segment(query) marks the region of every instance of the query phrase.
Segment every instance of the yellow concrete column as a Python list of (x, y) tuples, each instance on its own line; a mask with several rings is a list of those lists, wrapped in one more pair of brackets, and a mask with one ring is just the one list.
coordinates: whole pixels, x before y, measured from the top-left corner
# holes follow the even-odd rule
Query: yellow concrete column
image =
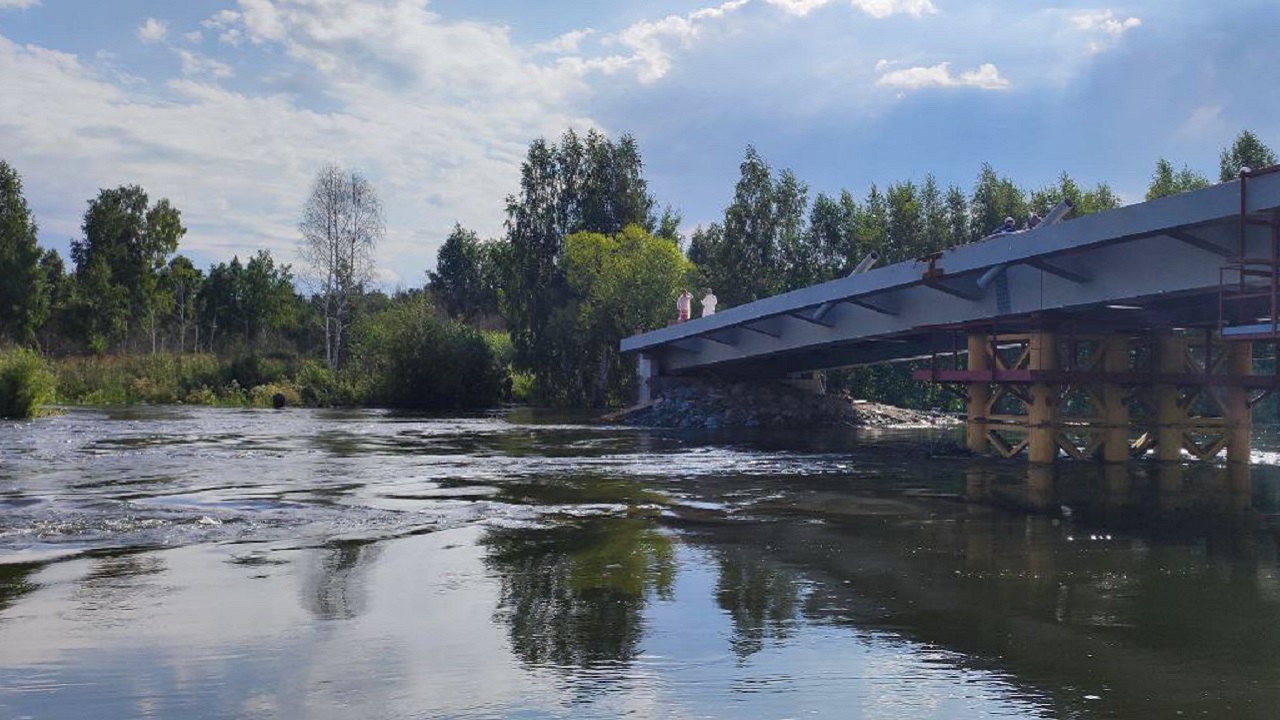
[[(987, 412), (990, 399), (990, 385), (984, 381), (968, 382), (967, 395), (968, 395), (966, 424), (967, 446), (971, 452), (984, 454), (991, 450), (988, 435)], [(968, 339), (968, 370), (973, 371), (989, 371), (992, 366), (990, 337), (984, 334), (969, 334)]]
[[(1108, 463), (1123, 463), (1129, 461), (1129, 414), (1125, 399), (1125, 388), (1109, 379), (1103, 384), (1101, 401), (1105, 426), (1103, 430), (1103, 460)], [(1104, 372), (1108, 375), (1124, 373), (1130, 369), (1128, 337), (1117, 335), (1107, 337), (1100, 349), (1104, 354), (1102, 364)]]
[[(1152, 389), (1156, 396), (1157, 433), (1156, 460), (1168, 462), (1181, 462), (1182, 439), (1186, 418), (1186, 410), (1179, 405), (1179, 392), (1176, 384), (1158, 383)], [(1169, 332), (1160, 332), (1154, 337), (1153, 348), (1157, 374), (1182, 374), (1185, 370), (1185, 343), (1181, 338)]]
[[(1053, 400), (1053, 386), (1044, 382), (1034, 382), (1030, 388), (1031, 404), (1028, 408), (1029, 441), (1028, 446), (1029, 461), (1033, 463), (1052, 463), (1057, 455), (1057, 448), (1055, 421), (1056, 410)], [(1030, 337), (1029, 356), (1029, 370), (1052, 370), (1057, 368), (1056, 338), (1051, 332), (1033, 332)]]
[[(1251, 440), (1251, 411), (1249, 407), (1249, 391), (1246, 387), (1230, 386), (1226, 389), (1225, 416), (1228, 422), (1225, 432), (1227, 433), (1227, 462), (1248, 464), (1250, 460)], [(1225, 343), (1229, 354), (1230, 372), (1233, 377), (1244, 377), (1252, 375), (1252, 343), (1247, 340)]]

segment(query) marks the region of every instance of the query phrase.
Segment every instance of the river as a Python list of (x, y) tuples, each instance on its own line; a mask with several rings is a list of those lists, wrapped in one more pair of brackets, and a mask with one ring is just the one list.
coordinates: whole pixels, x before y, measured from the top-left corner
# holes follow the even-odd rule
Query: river
[(920, 718), (1275, 718), (1280, 712), (1280, 459), (1273, 430), (1259, 430), (1250, 480), (1231, 479), (1221, 467), (1188, 465), (1175, 471), (1138, 463), (1118, 472), (1079, 462), (1029, 476), (1025, 463), (969, 458), (954, 451), (958, 433), (944, 430), (765, 433), (698, 433), (615, 427), (525, 410), (452, 418), (374, 411), (169, 408), (71, 409), (38, 421), (0, 424), (0, 718)]

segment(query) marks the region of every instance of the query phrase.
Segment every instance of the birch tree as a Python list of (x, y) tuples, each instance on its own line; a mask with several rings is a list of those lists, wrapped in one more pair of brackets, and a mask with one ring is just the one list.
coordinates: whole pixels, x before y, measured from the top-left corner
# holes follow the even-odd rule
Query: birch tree
[(317, 173), (299, 225), (301, 236), (298, 255), (310, 269), (313, 286), (323, 315), (326, 361), (331, 369), (338, 369), (343, 361), (344, 332), (352, 321), (356, 302), (373, 276), (375, 247), (385, 231), (383, 207), (371, 183), (358, 172), (349, 172), (330, 162)]

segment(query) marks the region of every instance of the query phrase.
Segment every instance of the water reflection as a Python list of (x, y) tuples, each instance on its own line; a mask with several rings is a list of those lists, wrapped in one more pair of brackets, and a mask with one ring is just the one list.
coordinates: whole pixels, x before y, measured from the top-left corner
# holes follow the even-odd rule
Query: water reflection
[(32, 581), (31, 577), (40, 566), (29, 564), (0, 564), (0, 619), (2, 619), (2, 614), (24, 595), (37, 589), (37, 585)]
[(1257, 467), (1248, 482), (1212, 466), (1064, 464), (1040, 469), (946, 453), (946, 440), (826, 436), (807, 440), (779, 434), (708, 435), (470, 418), (443, 421), (375, 413), (191, 411), (111, 420), (76, 411), (0, 440), (30, 450), (6, 455), (15, 488), (5, 499), (0, 572), (0, 716), (167, 717), (995, 717), (1144, 718), (1190, 716), (1273, 718), (1280, 658), (1280, 563), (1277, 559), (1277, 468)]
[(586, 668), (609, 663), (629, 663), (635, 659), (644, 628), (643, 613), (650, 598), (670, 599), (676, 571), (672, 538), (644, 518), (607, 519), (597, 518), (550, 529), (493, 529), (482, 540), (488, 551), (486, 563), (501, 578), (496, 620), (507, 626), (513, 649), (524, 663), (565, 668)]
[(771, 564), (758, 548), (745, 547), (721, 549), (718, 558), (718, 578), (715, 590), (717, 605), (727, 612), (733, 623), (733, 632), (730, 642), (733, 652), (740, 658), (745, 658), (761, 650), (767, 640), (786, 640), (792, 633), (800, 600), (800, 586), (790, 573)]
[(328, 547), (313, 552), (301, 586), (301, 599), (303, 606), (317, 618), (328, 621), (354, 619), (365, 611), (368, 599), (369, 575), (381, 550), (377, 542), (366, 540), (337, 540)]
[(1062, 463), (1051, 466), (1014, 466), (977, 462), (967, 467), (964, 496), (969, 500), (1059, 516), (1079, 524), (1104, 529), (1132, 531), (1170, 540), (1205, 535), (1223, 537), (1265, 529), (1272, 502), (1267, 492), (1256, 492), (1248, 466), (1226, 466), (1203, 463), (1186, 465), (1160, 462), (1101, 465), (1090, 463)]

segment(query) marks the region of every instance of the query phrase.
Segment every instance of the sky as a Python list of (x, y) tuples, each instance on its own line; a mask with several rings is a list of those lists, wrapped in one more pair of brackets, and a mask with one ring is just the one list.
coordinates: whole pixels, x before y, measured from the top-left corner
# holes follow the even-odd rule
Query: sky
[(1028, 190), (1043, 187), (1065, 172), (1086, 187), (1105, 181), (1127, 202), (1140, 202), (1160, 157), (1217, 179), (1218, 155), (1245, 128), (1280, 149), (1280, 46), (1271, 35), (1280, 24), (1280, 4), (1272, 0), (1060, 0), (338, 0), (0, 0), (0, 158), (19, 171), (45, 247), (66, 254), (88, 203), (102, 189), (133, 183), (177, 206), (188, 230), (178, 249), (203, 267), (266, 249), (300, 275), (297, 225), (317, 171), (328, 162), (361, 174), (371, 181), (385, 207), (386, 233), (377, 250), (378, 276), (385, 290), (419, 288), (455, 222), (488, 237), (502, 236), (506, 197), (518, 189), (520, 163), (534, 138), (558, 139), (567, 129), (636, 137), (656, 202), (681, 212), (683, 233), (722, 219), (749, 144), (776, 170), (791, 169), (814, 196), (848, 190), (862, 200), (871, 186), (933, 177), (969, 191), (984, 161)]

